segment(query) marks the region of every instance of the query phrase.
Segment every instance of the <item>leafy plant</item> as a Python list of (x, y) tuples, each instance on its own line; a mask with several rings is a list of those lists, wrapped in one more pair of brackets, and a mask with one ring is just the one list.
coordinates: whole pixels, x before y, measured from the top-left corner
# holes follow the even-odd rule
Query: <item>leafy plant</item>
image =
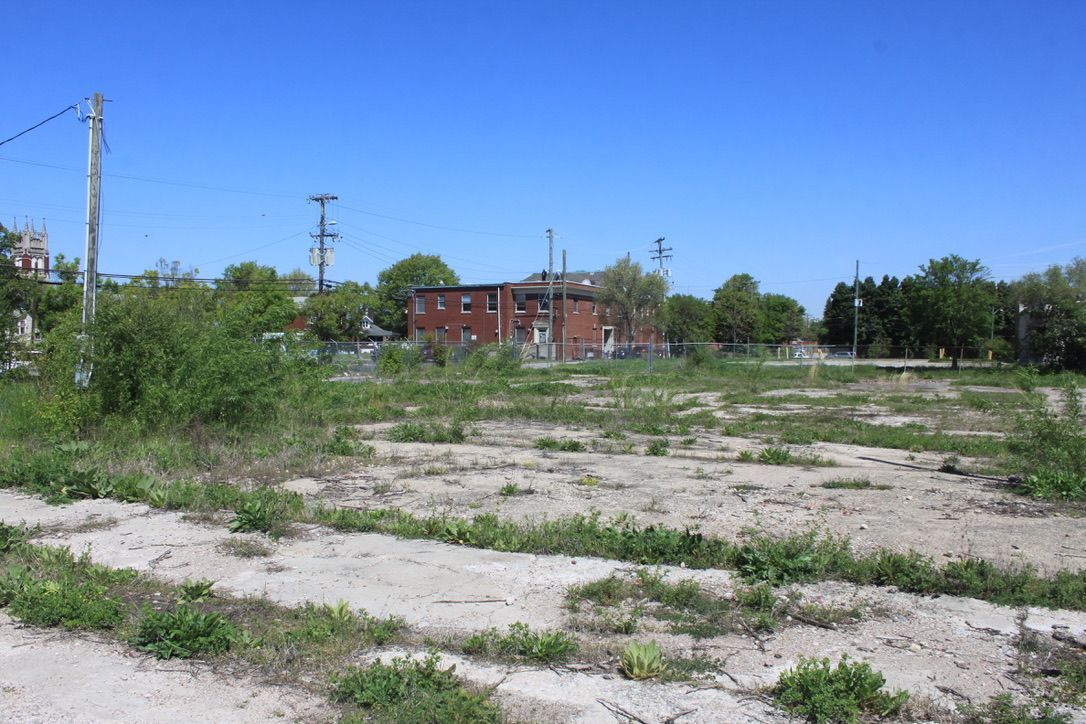
[(773, 447), (768, 447), (761, 450), (758, 455), (758, 462), (768, 465), (786, 465), (790, 463), (793, 457), (791, 452), (787, 448)]
[(737, 460), (741, 462), (753, 462), (757, 459), (755, 453), (751, 450), (745, 449), (740, 451), (737, 455)]
[(1017, 432), (1009, 438), (1009, 446), (1017, 464), (1024, 474), (1019, 487), (1020, 491), (1033, 497), (1056, 500), (1086, 500), (1086, 432), (1082, 424), (1082, 397), (1074, 383), (1069, 383), (1063, 390), (1063, 410), (1055, 414), (1041, 404), (1018, 421)]
[(151, 653), (159, 659), (188, 658), (204, 654), (214, 655), (230, 649), (239, 633), (238, 629), (220, 614), (202, 612), (189, 606), (179, 606), (171, 611), (155, 611), (149, 608), (145, 608), (136, 633), (131, 642), (135, 648)]
[(560, 631), (533, 632), (526, 623), (517, 622), (509, 625), (509, 632), (503, 635), (495, 628), (469, 637), (463, 644), (465, 653), (504, 656), (546, 663), (564, 660), (577, 649), (577, 643), (567, 634)]
[(536, 440), (534, 445), (537, 449), (546, 450), (558, 450), (568, 452), (582, 452), (586, 450), (586, 446), (582, 441), (573, 439), (564, 439), (560, 440), (549, 437), (544, 437)]
[(646, 448), (645, 454), (649, 456), (669, 456), (669, 442), (665, 437), (651, 441)]
[(179, 603), (197, 603), (205, 601), (213, 596), (211, 589), (214, 585), (214, 581), (203, 579), (193, 581), (187, 580), (178, 585), (180, 593), (179, 598)]
[(374, 662), (364, 667), (349, 667), (345, 672), (332, 676), (333, 696), (337, 701), (352, 703), (368, 712), (400, 721), (431, 722), (479, 722), (483, 724), (498, 724), (502, 719), (500, 710), (484, 696), (467, 690), (454, 674), (455, 666), (445, 669), (439, 668), (440, 656), (431, 653), (422, 661), (394, 658), (388, 663)]
[(802, 659), (793, 670), (782, 673), (778, 683), (771, 693), (781, 706), (795, 714), (802, 715), (812, 722), (856, 722), (863, 713), (882, 718), (896, 714), (908, 699), (908, 693), (903, 691), (888, 693), (881, 690), (886, 681), (880, 672), (875, 671), (865, 662), (850, 662), (844, 656), (834, 668), (828, 659)]
[(658, 677), (666, 671), (660, 646), (654, 641), (647, 644), (642, 644), (635, 642), (630, 642), (624, 650), (621, 657), (620, 668), (623, 674), (633, 680), (643, 680)]

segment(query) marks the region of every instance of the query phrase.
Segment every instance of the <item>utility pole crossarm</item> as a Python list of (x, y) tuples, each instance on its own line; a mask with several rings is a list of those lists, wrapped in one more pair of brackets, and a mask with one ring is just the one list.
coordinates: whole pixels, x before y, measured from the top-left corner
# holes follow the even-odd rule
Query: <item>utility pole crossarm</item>
[(320, 209), (319, 232), (315, 234), (310, 234), (311, 238), (318, 241), (319, 247), (317, 262), (318, 270), (318, 294), (323, 294), (325, 287), (325, 268), (330, 265), (327, 260), (326, 241), (334, 241), (339, 238), (339, 234), (335, 232), (328, 232), (326, 228), (326, 204), (331, 201), (337, 201), (338, 197), (332, 194), (321, 194), (308, 197), (309, 201), (319, 203)]

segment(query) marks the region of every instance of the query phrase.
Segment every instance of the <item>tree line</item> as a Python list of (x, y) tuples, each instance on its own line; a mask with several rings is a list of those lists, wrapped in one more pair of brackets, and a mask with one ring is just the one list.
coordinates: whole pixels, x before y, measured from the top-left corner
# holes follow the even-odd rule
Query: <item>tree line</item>
[[(687, 294), (669, 294), (666, 281), (625, 256), (603, 270), (598, 300), (621, 340), (631, 340), (639, 327), (653, 326), (671, 343), (785, 344), (798, 340), (836, 346), (851, 346), (855, 327), (856, 342), (867, 356), (930, 355), (940, 348), (953, 358), (981, 349), (1000, 359), (1022, 359), (1066, 369), (1086, 369), (1086, 260), (1078, 259), (1009, 282), (993, 280), (982, 262), (951, 255), (929, 261), (903, 280), (886, 274), (877, 282), (869, 276), (855, 284), (844, 279), (831, 290), (820, 318), (812, 318), (796, 300), (784, 294), (762, 292), (756, 279), (746, 272), (731, 276), (707, 299)], [(365, 337), (365, 318), (392, 332), (406, 334), (406, 303), (413, 286), (459, 285), (459, 275), (437, 255), (413, 254), (378, 273), (377, 284), (346, 282), (321, 295), (314, 294), (316, 281), (300, 268), (281, 274), (272, 267), (249, 261), (227, 267), (219, 280), (200, 280), (195, 271), (161, 258), (156, 267), (128, 280), (105, 279), (99, 296), (107, 306), (111, 295), (164, 293), (177, 287), (204, 292), (223, 310), (250, 318), (254, 329), (280, 330), (302, 315), (310, 331), (322, 340), (355, 341)], [(10, 358), (16, 314), (31, 314), (37, 330), (46, 335), (80, 304), (79, 259), (70, 261), (58, 254), (53, 263), (54, 283), (42, 284), (21, 276), (11, 263), (0, 263), (0, 355)], [(0, 253), (6, 261), (18, 237), (0, 226)], [(856, 295), (863, 302), (856, 315)]]

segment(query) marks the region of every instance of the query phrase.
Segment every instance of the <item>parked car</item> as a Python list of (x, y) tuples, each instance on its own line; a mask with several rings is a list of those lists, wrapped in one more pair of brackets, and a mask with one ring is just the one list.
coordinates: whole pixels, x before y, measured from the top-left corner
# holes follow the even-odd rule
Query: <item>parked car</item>
[(806, 350), (799, 348), (793, 350), (792, 359), (808, 359), (809, 356)]
[(831, 357), (836, 358), (853, 358), (853, 351), (843, 351), (836, 351), (831, 354)]

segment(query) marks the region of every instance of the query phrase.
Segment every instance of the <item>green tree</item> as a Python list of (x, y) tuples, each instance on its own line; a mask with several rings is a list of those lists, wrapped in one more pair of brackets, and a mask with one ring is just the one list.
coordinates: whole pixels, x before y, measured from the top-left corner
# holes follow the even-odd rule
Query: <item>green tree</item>
[(967, 260), (956, 255), (951, 255), (938, 260), (933, 259), (926, 265), (920, 267), (920, 274), (908, 278), (909, 286), (905, 301), (906, 315), (921, 344), (945, 347), (951, 350), (952, 362), (956, 366), (965, 346), (975, 344), (986, 337), (990, 328), (994, 286), (987, 280), (988, 271), (979, 260)]
[(328, 293), (309, 297), (304, 307), (304, 311), (309, 329), (320, 339), (334, 341), (356, 341), (364, 336), (363, 319), (378, 303), (376, 292), (369, 284), (360, 285), (354, 282), (346, 282)]
[(379, 303), (375, 319), (383, 327), (402, 334), (406, 334), (406, 303), (412, 287), (421, 286), (456, 285), (460, 283), (459, 276), (438, 256), (417, 253), (396, 263), (379, 273), (376, 291)]
[(294, 296), (308, 296), (312, 294), (316, 291), (316, 281), (311, 275), (301, 268), (296, 268), (285, 274), (280, 277), (287, 282), (287, 286), (290, 292)]
[(221, 300), (220, 315), (231, 319), (236, 324), (244, 324), (246, 334), (258, 335), (263, 333), (280, 331), (300, 314), (300, 310), (292, 299), (288, 284), (282, 283), (273, 267), (250, 261), (228, 266), (224, 271), (222, 279), (216, 283), (216, 294)]
[(26, 309), (29, 301), (30, 285), (17, 271), (11, 256), (19, 237), (17, 233), (9, 231), (0, 224), (0, 370), (10, 361), (14, 345), (14, 337), (17, 313)]
[(64, 316), (81, 307), (82, 297), (82, 286), (79, 274), (81, 260), (77, 257), (69, 262), (61, 252), (53, 260), (51, 270), (58, 277), (60, 284), (38, 285), (32, 305), (32, 312), (35, 318), (35, 325), (44, 335), (54, 328)]
[(726, 280), (722, 286), (715, 291), (713, 300), (714, 332), (717, 341), (736, 343), (741, 342), (748, 342), (752, 340), (758, 320), (759, 306), (759, 296), (758, 283), (750, 274), (736, 274)]
[(1054, 367), (1079, 370), (1086, 370), (1086, 304), (1086, 260), (1077, 258), (1063, 267), (1054, 264), (1042, 273), (1029, 273), (1006, 289), (1008, 297), (1016, 307), (1021, 305), (1025, 331), (1024, 348), (1020, 350), (1022, 357), (1043, 362)]
[(708, 301), (692, 295), (676, 294), (667, 298), (662, 313), (662, 329), (671, 343), (693, 343), (710, 341), (712, 337), (712, 306)]
[(597, 303), (604, 307), (606, 318), (619, 329), (624, 336), (623, 341), (628, 345), (632, 343), (638, 330), (647, 325), (656, 324), (667, 293), (667, 283), (663, 277), (653, 274), (645, 274), (640, 264), (632, 261), (627, 255), (606, 268), (602, 273)]
[(763, 294), (759, 300), (759, 307), (754, 337), (757, 342), (772, 344), (789, 342), (802, 336), (806, 327), (805, 318), (805, 309), (795, 300), (783, 294)]
[(854, 290), (853, 285), (840, 281), (834, 288), (826, 302), (823, 313), (822, 324), (825, 330), (819, 341), (829, 345), (851, 345), (853, 333), (853, 312)]

